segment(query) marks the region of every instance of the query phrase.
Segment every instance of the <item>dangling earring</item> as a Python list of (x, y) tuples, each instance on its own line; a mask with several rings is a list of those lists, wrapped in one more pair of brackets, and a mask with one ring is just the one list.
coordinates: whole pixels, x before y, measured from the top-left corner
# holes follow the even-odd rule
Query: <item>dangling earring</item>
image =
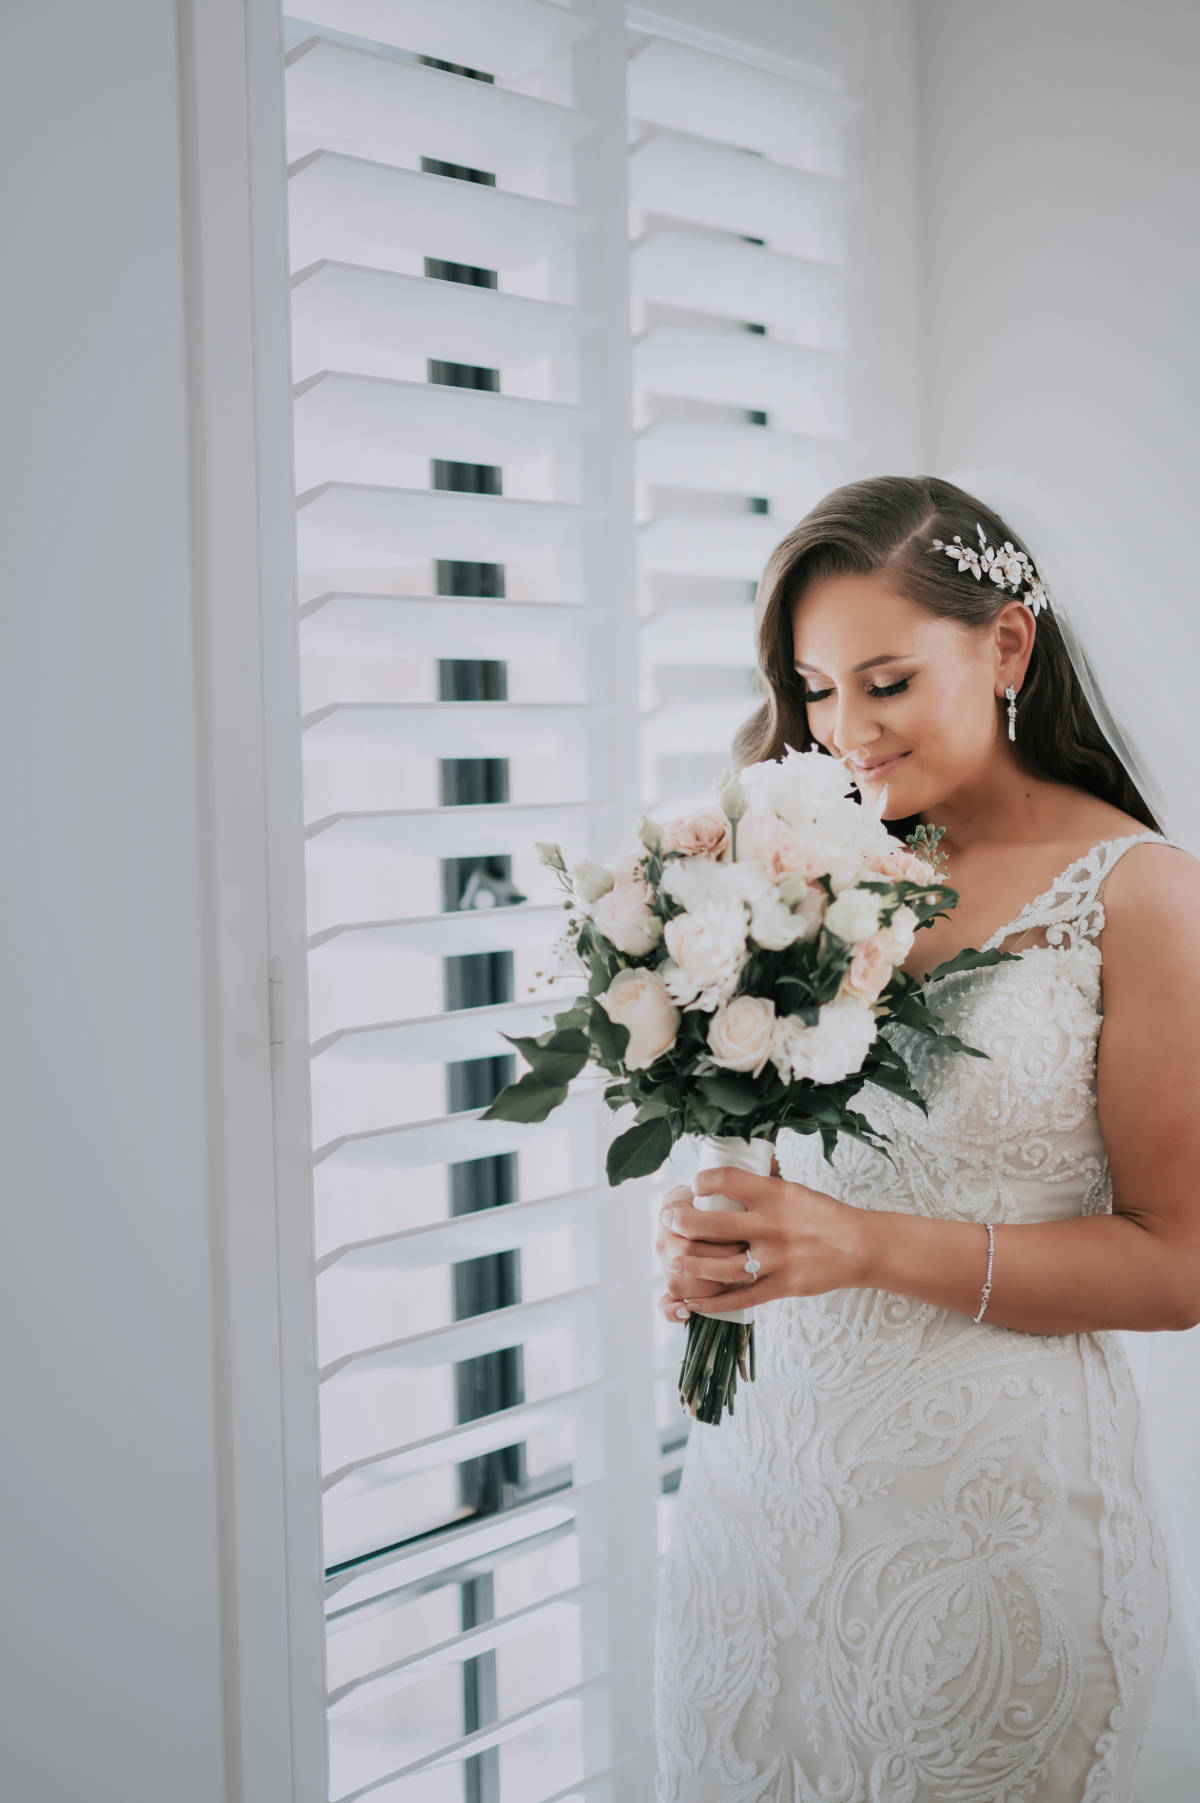
[(1016, 690), (1010, 683), (1005, 690), (1005, 694), (1008, 704), (1007, 714), (1008, 724), (1008, 739), (1015, 742), (1016, 734), (1015, 726), (1016, 720)]

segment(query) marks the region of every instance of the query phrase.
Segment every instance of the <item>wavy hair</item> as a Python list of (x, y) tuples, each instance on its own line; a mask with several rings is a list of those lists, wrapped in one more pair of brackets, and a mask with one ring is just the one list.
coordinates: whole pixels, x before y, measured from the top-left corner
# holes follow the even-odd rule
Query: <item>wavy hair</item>
[[(892, 587), (934, 616), (978, 628), (988, 627), (1013, 594), (988, 580), (974, 582), (930, 542), (935, 538), (975, 545), (977, 521), (993, 545), (1010, 542), (1036, 565), (1036, 557), (1010, 525), (985, 503), (950, 482), (934, 477), (879, 476), (850, 482), (831, 491), (779, 542), (767, 563), (755, 595), (754, 626), (761, 707), (736, 733), (731, 751), (735, 768), (781, 757), (788, 745), (803, 750), (813, 745), (800, 680), (794, 668), (793, 613), (796, 604), (811, 583), (838, 575), (886, 575)], [(1121, 809), (1155, 832), (1162, 829), (1095, 719), (1074, 669), (1055, 618), (1052, 595), (1038, 616), (1034, 643), (1021, 692), (1020, 732), (1013, 751), (1022, 767), (1037, 778), (1069, 784)], [(902, 836), (918, 823), (915, 817), (890, 827)]]

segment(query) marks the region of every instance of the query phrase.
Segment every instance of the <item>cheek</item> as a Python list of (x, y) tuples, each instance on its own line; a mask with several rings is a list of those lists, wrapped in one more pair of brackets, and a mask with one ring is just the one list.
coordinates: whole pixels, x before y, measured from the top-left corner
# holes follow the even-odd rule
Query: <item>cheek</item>
[(970, 751), (986, 747), (992, 735), (994, 724), (987, 708), (974, 689), (964, 684), (952, 689), (943, 689), (924, 706), (919, 722), (914, 719), (913, 728), (919, 735), (922, 746), (933, 757), (945, 757), (957, 760)]

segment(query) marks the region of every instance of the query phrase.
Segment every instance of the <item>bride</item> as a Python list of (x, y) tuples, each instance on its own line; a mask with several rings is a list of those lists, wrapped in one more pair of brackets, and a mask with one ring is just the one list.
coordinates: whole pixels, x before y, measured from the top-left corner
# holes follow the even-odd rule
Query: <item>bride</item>
[[(842, 1137), (830, 1165), (817, 1137), (781, 1132), (771, 1177), (720, 1168), (665, 1196), (659, 1238), (668, 1319), (755, 1305), (757, 1373), (720, 1426), (692, 1423), (660, 1585), (656, 1629), (657, 1803), (1127, 1803), (1165, 1657), (1171, 1608), (1164, 1537), (1146, 1466), (1139, 1401), (1120, 1331), (1180, 1330), (1200, 1322), (1200, 860), (1164, 833), (1070, 630), (1014, 530), (980, 499), (941, 479), (880, 477), (835, 489), (778, 545), (759, 588), (755, 626), (765, 703), (734, 744), (738, 767), (815, 743), (846, 762), (852, 781), (901, 838), (921, 821), (940, 826), (959, 907), (918, 934), (906, 966), (919, 981), (962, 946), (1000, 947), (1016, 959), (938, 979), (929, 999), (950, 1029), (989, 1057), (955, 1054), (917, 1064), (928, 1111), (869, 1086), (856, 1103), (889, 1141), (892, 1158)], [(700, 1212), (691, 1196), (722, 1190), (750, 1212)]]

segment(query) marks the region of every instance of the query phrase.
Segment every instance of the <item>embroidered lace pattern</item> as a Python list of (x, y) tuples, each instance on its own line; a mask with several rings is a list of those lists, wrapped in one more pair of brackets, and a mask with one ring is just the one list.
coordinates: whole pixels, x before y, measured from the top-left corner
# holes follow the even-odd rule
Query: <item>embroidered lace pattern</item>
[[(1124, 1803), (1160, 1663), (1168, 1610), (1160, 1529), (1142, 1488), (1136, 1392), (1116, 1334), (1030, 1335), (882, 1291), (849, 1290), (761, 1304), (756, 1315), (757, 1376), (720, 1427), (692, 1424), (659, 1591), (656, 1650), (657, 1803)], [(997, 1223), (1058, 1219), (1111, 1209), (1111, 1185), (1095, 1107), (1104, 877), (1127, 848), (1163, 835), (1143, 832), (1097, 844), (986, 942), (1021, 952), (1019, 961), (937, 979), (928, 996), (949, 1028), (990, 1057), (928, 1054), (912, 1031), (894, 1024), (916, 1066), (929, 1111), (869, 1086), (858, 1104), (889, 1141), (892, 1159), (844, 1137), (827, 1163), (818, 1137), (782, 1133), (776, 1151), (782, 1175), (862, 1206)], [(996, 1235), (995, 1285), (1003, 1284), (1003, 1234)]]

